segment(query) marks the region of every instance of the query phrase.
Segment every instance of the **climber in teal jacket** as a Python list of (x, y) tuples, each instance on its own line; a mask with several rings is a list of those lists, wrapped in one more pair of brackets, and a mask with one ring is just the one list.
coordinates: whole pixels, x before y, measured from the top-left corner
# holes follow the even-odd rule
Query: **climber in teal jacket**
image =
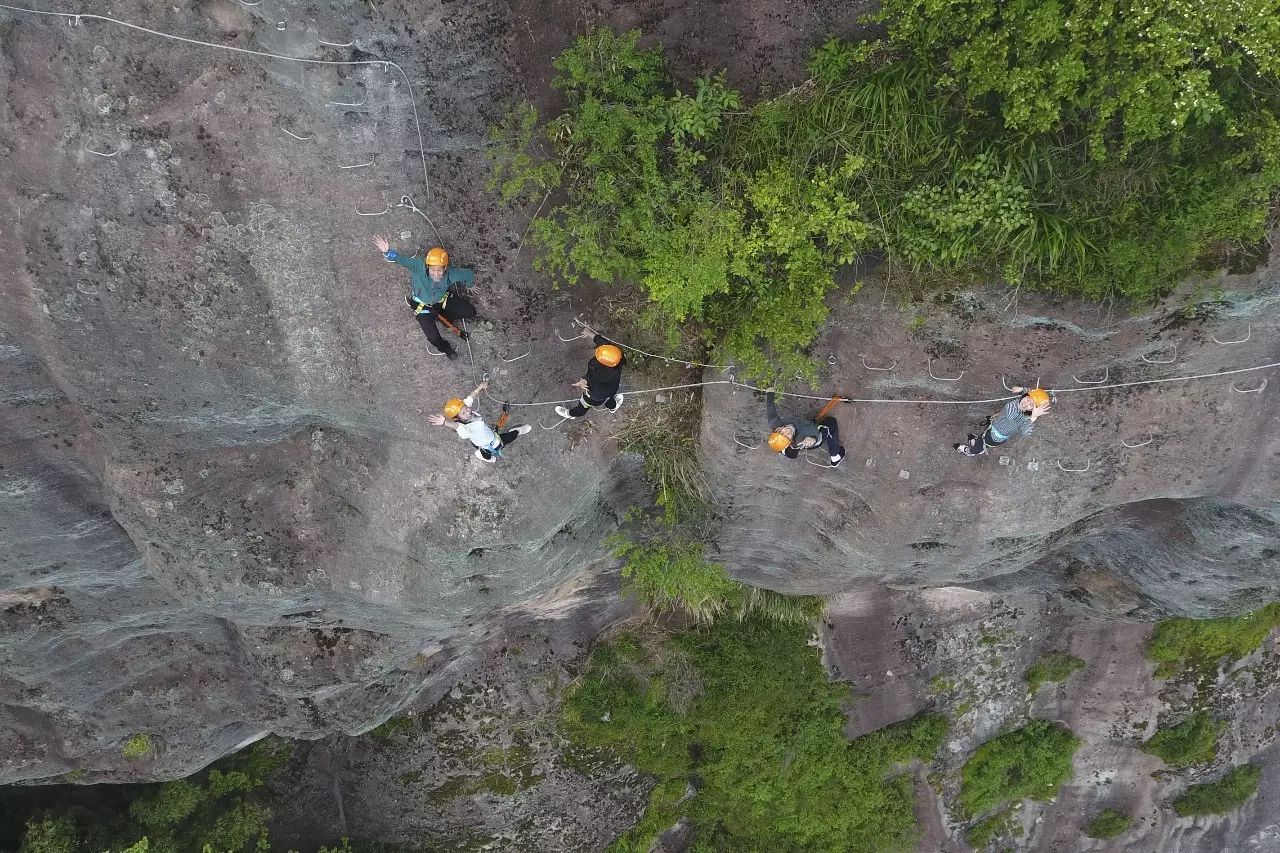
[(449, 267), (448, 253), (441, 247), (432, 247), (424, 258), (402, 256), (385, 237), (374, 237), (375, 245), (383, 252), (386, 260), (405, 267), (411, 275), (411, 291), (406, 300), (426, 337), (433, 345), (451, 359), (458, 358), (457, 350), (443, 338), (436, 323), (438, 318), (464, 340), (469, 336), (452, 321), (474, 318), (476, 310), (470, 301), (453, 288), (468, 289), (474, 285), (474, 273), (471, 269)]

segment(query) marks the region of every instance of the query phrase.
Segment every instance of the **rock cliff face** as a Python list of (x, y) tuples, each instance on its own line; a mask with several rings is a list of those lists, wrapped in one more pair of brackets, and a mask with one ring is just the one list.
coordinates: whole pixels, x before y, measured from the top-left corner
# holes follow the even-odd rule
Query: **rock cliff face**
[[(533, 432), (498, 466), (483, 466), (425, 415), (490, 372), (496, 395), (524, 401), (565, 398), (588, 353), (555, 339), (576, 311), (533, 273), (521, 237), (532, 211), (503, 212), (485, 194), (484, 130), (513, 96), (545, 97), (550, 58), (576, 30), (599, 22), (654, 31), (686, 72), (729, 65), (731, 82), (748, 87), (797, 79), (809, 46), (831, 31), (848, 31), (861, 10), (828, 3), (608, 4), (206, 3), (178, 8), (129, 1), (112, 16), (206, 42), (316, 59), (396, 61), (413, 83), (424, 136), (420, 150), (405, 80), (380, 66), (309, 65), (179, 43), (100, 21), (43, 18), (0, 11), (0, 295), (0, 473), (1, 781), (48, 780), (82, 769), (85, 782), (179, 776), (269, 731), (301, 738), (365, 731), (411, 700), (429, 704), (514, 631), (539, 630), (567, 649), (617, 615), (601, 539), (646, 494), (637, 459), (619, 456), (603, 421)], [(877, 282), (837, 311), (815, 354), (827, 365), (822, 388), (859, 397), (973, 399), (1004, 396), (1000, 383), (1035, 379), (1068, 390), (1035, 435), (983, 460), (960, 460), (949, 448), (996, 405), (851, 404), (838, 409), (850, 457), (838, 471), (773, 458), (762, 448), (763, 407), (745, 390), (711, 385), (704, 398), (702, 455), (726, 512), (719, 557), (738, 578), (788, 592), (839, 594), (871, 578), (899, 586), (1052, 592), (1094, 615), (1138, 619), (1237, 611), (1280, 596), (1276, 493), (1280, 416), (1260, 374), (1092, 392), (1071, 377), (1115, 383), (1280, 362), (1277, 274), (1267, 269), (1133, 315), (982, 290), (904, 312)], [(436, 243), (433, 225), (397, 203), (405, 193), (431, 218), (456, 260), (477, 269), (482, 317), (468, 357), (452, 362), (431, 354), (402, 302), (404, 272), (381, 261), (370, 238), (384, 232), (404, 249)], [(147, 761), (125, 762), (122, 742), (144, 732), (152, 745)], [(517, 410), (515, 418), (553, 424), (546, 407)], [(635, 395), (624, 416), (661, 404)]]

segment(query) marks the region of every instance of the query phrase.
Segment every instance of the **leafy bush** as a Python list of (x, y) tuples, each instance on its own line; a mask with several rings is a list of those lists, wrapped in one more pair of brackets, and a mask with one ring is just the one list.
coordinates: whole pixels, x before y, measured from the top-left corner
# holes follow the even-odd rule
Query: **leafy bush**
[[(659, 779), (642, 822), (615, 843), (614, 851), (646, 851), (657, 834), (683, 816), (692, 820), (697, 834), (693, 849), (817, 851), (909, 849), (915, 837), (912, 784), (894, 768), (913, 759), (930, 760), (948, 730), (944, 718), (928, 715), (881, 729), (849, 743), (841, 735), (848, 687), (829, 683), (804, 627), (750, 620), (721, 620), (708, 630), (645, 644), (626, 636), (593, 652), (581, 681), (566, 695), (565, 726), (579, 747), (607, 748)], [(702, 783), (696, 795), (685, 799), (686, 788), (695, 775)]]
[(19, 853), (77, 853), (81, 848), (81, 836), (74, 820), (68, 815), (45, 814), (41, 818), (27, 821), (26, 830)]
[(1199, 711), (1174, 726), (1161, 729), (1143, 745), (1142, 749), (1161, 758), (1167, 764), (1174, 767), (1182, 767), (1210, 762), (1215, 758), (1218, 739), (1227, 726), (1225, 721), (1214, 719), (1208, 712)]
[(1079, 658), (1060, 652), (1054, 651), (1041, 656), (1025, 673), (1025, 678), (1033, 694), (1042, 683), (1065, 681), (1074, 671), (1085, 669), (1085, 662)]
[(1133, 822), (1131, 817), (1111, 809), (1105, 809), (1084, 828), (1084, 834), (1091, 838), (1103, 840), (1117, 837), (1127, 831)]
[(1247, 764), (1236, 768), (1220, 779), (1213, 782), (1192, 785), (1172, 803), (1179, 816), (1190, 816), (1224, 814), (1239, 808), (1256, 792), (1258, 780), (1262, 772), (1261, 768)]
[(963, 766), (959, 803), (969, 815), (976, 815), (1001, 804), (1026, 797), (1034, 799), (1049, 799), (1072, 774), (1072, 757), (1082, 742), (1067, 729), (1047, 721), (1036, 720), (1021, 728), (997, 737), (981, 745)]
[(674, 324), (701, 331), (707, 344), (760, 378), (813, 370), (802, 353), (823, 324), (836, 268), (868, 249), (884, 249), (892, 263), (940, 281), (1000, 275), (1009, 282), (1097, 297), (1149, 299), (1163, 294), (1205, 258), (1262, 239), (1280, 174), (1280, 34), (1255, 22), (1265, 0), (1208, 11), (1095, 0), (1002, 4), (994, 0), (889, 0), (881, 11), (888, 35), (859, 45), (832, 40), (813, 51), (810, 79), (775, 97), (748, 105), (718, 77), (703, 77), (685, 92), (669, 77), (660, 49), (640, 49), (637, 33), (589, 32), (557, 58), (555, 85), (565, 92), (566, 110), (541, 125), (529, 106), (518, 106), (493, 134), (494, 186), (507, 201), (561, 198), (530, 225), (539, 267), (563, 283), (588, 278), (637, 285)]
[(1170, 678), (1187, 669), (1207, 670), (1216, 668), (1225, 657), (1230, 663), (1245, 657), (1260, 647), (1273, 629), (1280, 626), (1280, 603), (1273, 603), (1243, 616), (1206, 619), (1174, 618), (1158, 623), (1148, 644), (1147, 656), (1158, 663), (1156, 677)]
[(66, 809), (44, 815), (39, 821), (29, 821), (23, 848), (24, 853), (61, 853), (62, 849), (109, 851), (124, 853), (183, 853), (207, 848), (221, 852), (267, 849), (267, 825), (272, 813), (259, 793), (267, 778), (286, 764), (292, 748), (283, 742), (267, 739), (222, 762), (203, 777), (142, 786), (120, 814), (108, 809)]

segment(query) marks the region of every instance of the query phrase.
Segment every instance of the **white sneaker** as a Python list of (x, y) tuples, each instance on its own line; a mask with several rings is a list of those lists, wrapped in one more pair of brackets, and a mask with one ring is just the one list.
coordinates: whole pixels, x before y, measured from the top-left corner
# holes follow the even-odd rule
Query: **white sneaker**
[(615, 412), (619, 409), (622, 404), (624, 400), (624, 394), (617, 394), (614, 396), (615, 406), (611, 409), (607, 409), (610, 413)]
[(495, 462), (496, 458), (492, 453), (487, 458), (480, 449), (475, 449), (474, 456), (484, 462), (491, 463)]
[(560, 417), (564, 419), (574, 419), (574, 417), (570, 414), (568, 409), (564, 406), (556, 406), (554, 409), (555, 413)]
[(518, 435), (523, 435), (528, 433), (532, 431), (533, 427), (527, 424), (516, 427), (514, 430)]

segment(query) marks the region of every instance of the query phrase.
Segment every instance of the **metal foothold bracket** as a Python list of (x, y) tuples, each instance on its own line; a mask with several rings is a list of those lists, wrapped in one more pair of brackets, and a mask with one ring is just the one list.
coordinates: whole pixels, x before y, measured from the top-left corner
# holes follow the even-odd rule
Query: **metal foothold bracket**
[(1148, 439), (1139, 443), (1131, 444), (1123, 438), (1121, 438), (1121, 442), (1124, 447), (1131, 449), (1139, 448), (1151, 444), (1154, 439), (1153, 431), (1148, 430)]
[(1109, 367), (1104, 367), (1102, 377), (1098, 379), (1082, 379), (1073, 374), (1073, 380), (1079, 384), (1086, 385), (1102, 384), (1106, 382), (1109, 376)]
[(1211, 339), (1216, 343), (1220, 345), (1231, 345), (1243, 343), (1249, 341), (1251, 337), (1251, 324), (1247, 324), (1247, 329), (1245, 337), (1237, 340), (1226, 340), (1228, 341), (1219, 340), (1216, 336), (1211, 334)]
[(892, 371), (896, 366), (896, 360), (886, 367), (874, 367), (868, 364), (866, 360), (866, 356), (863, 354), (859, 354), (859, 356), (862, 361), (863, 366), (868, 370), (877, 371)]
[(366, 216), (379, 216), (384, 215), (392, 209), (389, 205), (382, 211), (374, 212), (364, 212), (356, 208), (355, 211), (357, 215)]
[(1091, 466), (1091, 460), (1087, 460), (1084, 468), (1068, 468), (1063, 466), (1061, 460), (1057, 460), (1057, 466), (1061, 471), (1069, 473), (1082, 473), (1088, 471)]
[(1261, 393), (1267, 386), (1267, 378), (1264, 377), (1261, 383), (1258, 387), (1250, 389), (1241, 389), (1236, 387), (1236, 383), (1232, 382), (1232, 390), (1238, 393), (1246, 394), (1251, 393)]
[(527, 357), (531, 353), (527, 351), (527, 352), (521, 355), (514, 358), (507, 358), (500, 355), (501, 360), (505, 363), (511, 363)]

